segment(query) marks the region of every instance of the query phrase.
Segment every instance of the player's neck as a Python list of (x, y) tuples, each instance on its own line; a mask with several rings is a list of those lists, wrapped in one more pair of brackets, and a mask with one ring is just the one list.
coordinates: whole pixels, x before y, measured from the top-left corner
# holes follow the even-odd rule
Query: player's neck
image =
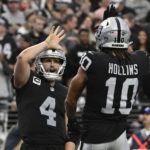
[[(117, 56), (115, 52), (113, 51), (112, 50), (112, 55), (115, 56)], [(125, 56), (123, 55), (120, 56), (124, 59), (125, 59)]]
[(117, 55), (112, 51), (112, 55), (115, 56)]
[(50, 83), (51, 87), (54, 87), (55, 85), (55, 81), (51, 81)]

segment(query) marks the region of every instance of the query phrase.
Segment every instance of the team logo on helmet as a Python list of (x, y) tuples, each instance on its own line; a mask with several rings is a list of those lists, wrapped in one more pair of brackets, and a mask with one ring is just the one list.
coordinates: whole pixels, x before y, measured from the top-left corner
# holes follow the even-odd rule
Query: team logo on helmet
[(96, 36), (96, 45), (97, 49), (106, 48), (113, 48), (117, 49), (119, 48), (123, 49), (127, 49), (130, 44), (129, 40), (130, 38), (130, 31), (128, 26), (127, 25), (121, 18), (117, 17), (111, 17), (105, 20), (99, 25), (97, 33), (95, 34)]

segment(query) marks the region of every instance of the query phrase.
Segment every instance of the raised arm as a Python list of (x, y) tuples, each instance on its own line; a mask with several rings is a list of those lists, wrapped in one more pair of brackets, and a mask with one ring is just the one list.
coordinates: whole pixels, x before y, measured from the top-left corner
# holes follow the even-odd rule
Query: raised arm
[(16, 88), (20, 88), (24, 86), (27, 82), (29, 78), (30, 74), (30, 67), (29, 62), (33, 59), (41, 52), (48, 49), (58, 49), (62, 50), (62, 48), (59, 44), (60, 41), (65, 37), (64, 30), (61, 30), (60, 32), (60, 26), (57, 27), (55, 31), (55, 29), (54, 25), (50, 31), (50, 33), (46, 40), (40, 43), (30, 47), (22, 51), (19, 55), (17, 59), (17, 60), (14, 71), (14, 85)]
[(85, 86), (87, 80), (87, 76), (86, 72), (84, 72), (80, 67), (77, 74), (73, 79), (72, 79), (70, 84), (68, 93), (65, 104), (66, 104), (66, 111), (68, 118), (68, 124), (67, 141), (65, 146), (65, 150), (74, 150), (76, 149), (76, 145), (78, 145), (80, 139), (79, 126), (77, 122), (76, 123), (75, 115), (77, 102), (80, 95), (82, 91)]
[(80, 67), (78, 71), (78, 72), (74, 78), (72, 79), (70, 84), (69, 89), (66, 100), (65, 105), (66, 103), (66, 109), (67, 115), (69, 119), (73, 119), (76, 111), (76, 107), (78, 99), (82, 91), (85, 86), (85, 84), (87, 80), (87, 75), (85, 71), (83, 71)]
[(70, 141), (71, 142), (67, 142), (65, 145), (65, 150), (75, 150), (76, 148), (76, 147), (75, 143)]

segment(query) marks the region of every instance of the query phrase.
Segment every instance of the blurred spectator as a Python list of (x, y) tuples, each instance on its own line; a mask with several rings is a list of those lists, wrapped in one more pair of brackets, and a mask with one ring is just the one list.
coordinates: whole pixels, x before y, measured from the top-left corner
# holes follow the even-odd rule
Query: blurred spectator
[(43, 31), (45, 26), (45, 18), (41, 16), (36, 16), (35, 21), (34, 21), (32, 30), (27, 34), (30, 42), (30, 45), (34, 45), (40, 42), (44, 41), (47, 36)]
[[(74, 11), (69, 7), (68, 6), (65, 10), (61, 10), (60, 17), (60, 18), (61, 19), (57, 20), (53, 18), (51, 18), (51, 20), (46, 19), (47, 23), (47, 26), (44, 31), (46, 34), (49, 34), (50, 30), (50, 27), (53, 25), (57, 25), (55, 26), (62, 24), (64, 19), (65, 19), (66, 16), (70, 15), (74, 15)], [(41, 14), (41, 10), (40, 12), (37, 13), (40, 14)], [(49, 18), (47, 17), (43, 14), (45, 17), (45, 18)]]
[(123, 20), (127, 23), (130, 29), (131, 33), (130, 41), (133, 41), (133, 45), (137, 40), (138, 32), (142, 29), (139, 25), (135, 23), (135, 16), (131, 13), (127, 13), (129, 14), (126, 14), (122, 16)]
[(93, 12), (92, 17), (94, 18), (98, 18), (102, 20), (103, 20), (103, 14), (107, 7), (110, 3), (110, 0), (97, 0), (99, 1), (98, 6), (99, 4), (99, 8)]
[(78, 20), (76, 16), (71, 14), (72, 15), (68, 15), (64, 18), (62, 26), (63, 28), (66, 32), (65, 34), (67, 34), (67, 36), (74, 36), (77, 34), (73, 31), (76, 31), (74, 30), (77, 26), (77, 24)]
[(78, 17), (78, 28), (80, 26), (85, 18), (86, 17), (91, 15), (90, 10), (91, 3), (87, 0), (74, 0), (72, 4), (70, 6), (74, 11), (76, 16)]
[(150, 107), (146, 107), (144, 110), (144, 114), (142, 120), (144, 127), (144, 128), (132, 134), (132, 135), (128, 141), (129, 145), (130, 145), (131, 149), (141, 149), (143, 150), (150, 149)]
[(66, 16), (70, 14), (74, 14), (74, 11), (69, 6), (64, 8), (65, 9), (56, 10), (55, 0), (47, 0), (45, 4), (45, 8), (44, 8), (41, 10), (40, 11), (43, 16), (47, 18), (48, 18), (49, 22), (48, 23), (55, 20), (60, 21), (62, 21)]
[(127, 0), (126, 2), (126, 6), (132, 8), (136, 13), (135, 20), (142, 23), (143, 22), (144, 22), (148, 12), (149, 12), (150, 8), (150, 3), (146, 0)]
[(99, 24), (103, 21), (97, 18), (95, 19), (93, 19), (92, 26), (91, 27), (91, 31), (92, 31), (90, 35), (91, 42), (95, 44), (96, 46), (95, 42), (96, 44), (95, 34), (97, 30), (99, 25)]
[(87, 16), (84, 20), (80, 27), (81, 28), (89, 28), (87, 29), (91, 30), (91, 28), (93, 20), (90, 16)]
[[(45, 5), (46, 10), (47, 8), (49, 15), (52, 17), (50, 18), (54, 17), (56, 19), (60, 20), (61, 18), (61, 13), (59, 12), (60, 10), (64, 10), (62, 9), (61, 8), (58, 12), (57, 8), (56, 10), (56, 4), (55, 0), (46, 0)], [(44, 8), (43, 9), (44, 11)]]
[(20, 39), (19, 40), (18, 49), (15, 51), (14, 52), (12, 55), (12, 57), (11, 57), (9, 66), (13, 69), (14, 69), (14, 66), (16, 62), (17, 57), (20, 53), (21, 51), (29, 47), (30, 45), (30, 39), (29, 35), (25, 34), (26, 35), (21, 35)]
[(10, 80), (10, 76), (12, 75), (12, 70), (9, 68), (8, 63), (9, 60), (12, 54), (12, 51), (15, 50), (16, 46), (15, 42), (14, 41), (11, 37), (6, 34), (6, 23), (4, 19), (2, 18), (0, 18), (0, 136), (1, 134), (0, 139), (2, 141), (5, 136), (7, 130), (8, 112), (8, 103), (11, 99), (13, 95), (13, 92)]
[(149, 45), (150, 41), (147, 34), (146, 30), (143, 29), (139, 31), (138, 34), (137, 38), (137, 42), (134, 43), (134, 45), (133, 49), (136, 50), (149, 51), (150, 53), (150, 43)]
[(91, 12), (93, 12), (97, 9), (99, 8), (99, 4), (98, 6), (99, 0), (92, 0), (91, 6), (91, 10), (90, 8)]
[(125, 1), (123, 0), (111, 0), (111, 3), (114, 5), (119, 16), (121, 16), (128, 13), (132, 13), (135, 17), (136, 14), (134, 10), (135, 9), (133, 9), (129, 7), (125, 6)]
[(18, 124), (14, 125), (16, 126), (12, 126), (8, 133), (8, 134), (3, 144), (2, 150), (20, 150), (21, 145), (22, 143), (21, 138), (19, 134), (19, 131)]
[(62, 9), (66, 9), (72, 2), (74, 0), (55, 0), (56, 10), (58, 10), (58, 11)]
[(63, 21), (67, 15), (74, 15), (74, 12), (72, 8), (68, 7), (66, 9), (61, 12), (61, 21)]
[(40, 9), (38, 7), (33, 0), (20, 0), (20, 10), (23, 11), (30, 9), (36, 10)]
[[(132, 133), (136, 132), (140, 130), (142, 126), (140, 121), (138, 119), (134, 121), (130, 124), (130, 129), (132, 132)], [(142, 120), (143, 114), (138, 115), (141, 117)]]
[[(55, 10), (54, 1), (55, 0), (39, 0), (39, 3), (38, 4), (40, 9), (37, 11), (36, 10), (37, 14), (38, 15), (42, 16), (46, 18), (46, 24), (50, 26), (55, 22), (53, 21), (57, 21), (57, 19), (55, 19), (55, 17), (51, 12), (49, 9), (50, 6), (50, 8)], [(46, 30), (46, 31), (49, 35), (50, 30), (48, 27)]]
[(95, 35), (96, 30), (101, 22), (101, 20), (97, 18), (95, 19), (93, 19), (89, 16), (87, 16), (83, 22), (80, 27), (82, 29), (83, 28), (87, 28), (89, 30), (90, 40), (93, 44), (96, 42)]
[(86, 28), (82, 29), (80, 29), (78, 34), (79, 42), (78, 44), (77, 44), (68, 52), (67, 57), (67, 64), (64, 75), (64, 83), (67, 85), (69, 85), (69, 82), (74, 75), (76, 75), (79, 65), (79, 61), (80, 61), (82, 55), (83, 55), (88, 51), (95, 51), (95, 50), (94, 46), (90, 43), (90, 39), (89, 30)]
[[(80, 27), (80, 29), (85, 28), (87, 28), (89, 30), (90, 40), (90, 41), (93, 40), (93, 37), (95, 39), (95, 35), (93, 35), (92, 29), (93, 19), (89, 16), (87, 16), (84, 20)], [(95, 40), (94, 40), (94, 41), (95, 41)]]
[[(81, 11), (81, 5), (83, 4), (83, 0), (75, 0), (71, 3), (73, 4), (70, 4), (70, 6), (74, 11), (76, 13), (80, 11)], [(78, 16), (78, 15), (77, 14), (77, 16)]]
[[(148, 61), (149, 68), (149, 72), (148, 70), (147, 74), (144, 75), (142, 79), (142, 85), (140, 90), (139, 91), (138, 98), (139, 102), (145, 104), (145, 105), (149, 105), (150, 101), (150, 55), (149, 58), (149, 63)], [(142, 50), (147, 51), (149, 50), (149, 45), (150, 41), (145, 39), (149, 38), (148, 37), (147, 34), (145, 30), (141, 30), (141, 32), (139, 32), (139, 34), (138, 38), (140, 38), (139, 43), (140, 43), (139, 46), (140, 49), (138, 50)]]
[(73, 47), (74, 43), (76, 43), (78, 40), (76, 36), (77, 32), (76, 34), (75, 28), (77, 27), (78, 18), (74, 15), (68, 15), (64, 18), (63, 22), (62, 27), (65, 31), (66, 37), (64, 38), (62, 42), (65, 46), (67, 51), (68, 51)]
[(11, 97), (12, 97), (12, 91), (10, 83), (10, 78), (9, 78), (12, 73), (12, 71), (9, 67), (8, 64), (13, 52), (14, 51), (18, 48), (17, 47), (14, 40), (10, 37), (12, 36), (8, 36), (6, 32), (6, 23), (4, 19), (2, 18), (0, 18), (0, 98), (8, 99), (6, 98)]
[[(39, 11), (44, 17), (48, 18), (49, 21), (56, 19), (59, 20), (61, 20), (65, 17), (63, 17), (67, 10), (68, 10), (69, 6), (69, 4), (73, 1), (71, 0), (66, 1), (58, 0), (60, 1), (52, 0), (47, 0), (43, 3), (41, 0), (41, 10)], [(73, 13), (73, 10), (72, 11)]]
[(8, 36), (7, 29), (7, 23), (5, 19), (4, 18), (0, 18), (0, 54), (1, 52), (4, 56), (4, 60), (9, 63), (10, 57), (11, 59), (12, 54), (17, 48), (17, 46), (13, 38), (9, 35)]
[(7, 101), (9, 97), (11, 97), (12, 92), (11, 94), (11, 91), (10, 82), (9, 75), (8, 77), (4, 70), (4, 66), (3, 64), (4, 58), (4, 56), (1, 52), (0, 54), (0, 107), (2, 110), (1, 105), (1, 101)]
[(8, 21), (10, 25), (9, 31), (11, 34), (15, 34), (21, 25), (23, 25), (25, 22), (24, 14), (19, 10), (19, 0), (8, 0), (7, 7), (8, 5), (8, 11), (2, 14), (2, 16), (6, 18)]
[(21, 34), (25, 34), (29, 33), (29, 32), (33, 26), (33, 25), (35, 21), (36, 15), (35, 11), (31, 9), (28, 9), (24, 11), (24, 13), (26, 21), (24, 25), (19, 28), (18, 33)]
[(6, 12), (7, 8), (5, 4), (4, 5), (3, 0), (0, 0), (0, 15), (5, 12)]

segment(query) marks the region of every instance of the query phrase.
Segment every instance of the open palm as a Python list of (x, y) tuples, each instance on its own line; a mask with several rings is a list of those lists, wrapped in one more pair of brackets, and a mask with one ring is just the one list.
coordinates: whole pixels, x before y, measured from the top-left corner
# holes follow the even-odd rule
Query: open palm
[(46, 40), (44, 41), (47, 43), (47, 47), (51, 49), (58, 49), (63, 50), (63, 49), (59, 44), (60, 41), (65, 38), (66, 35), (64, 34), (64, 30), (60, 30), (60, 26), (58, 26), (55, 30), (55, 27), (53, 26), (50, 31), (50, 33)]

